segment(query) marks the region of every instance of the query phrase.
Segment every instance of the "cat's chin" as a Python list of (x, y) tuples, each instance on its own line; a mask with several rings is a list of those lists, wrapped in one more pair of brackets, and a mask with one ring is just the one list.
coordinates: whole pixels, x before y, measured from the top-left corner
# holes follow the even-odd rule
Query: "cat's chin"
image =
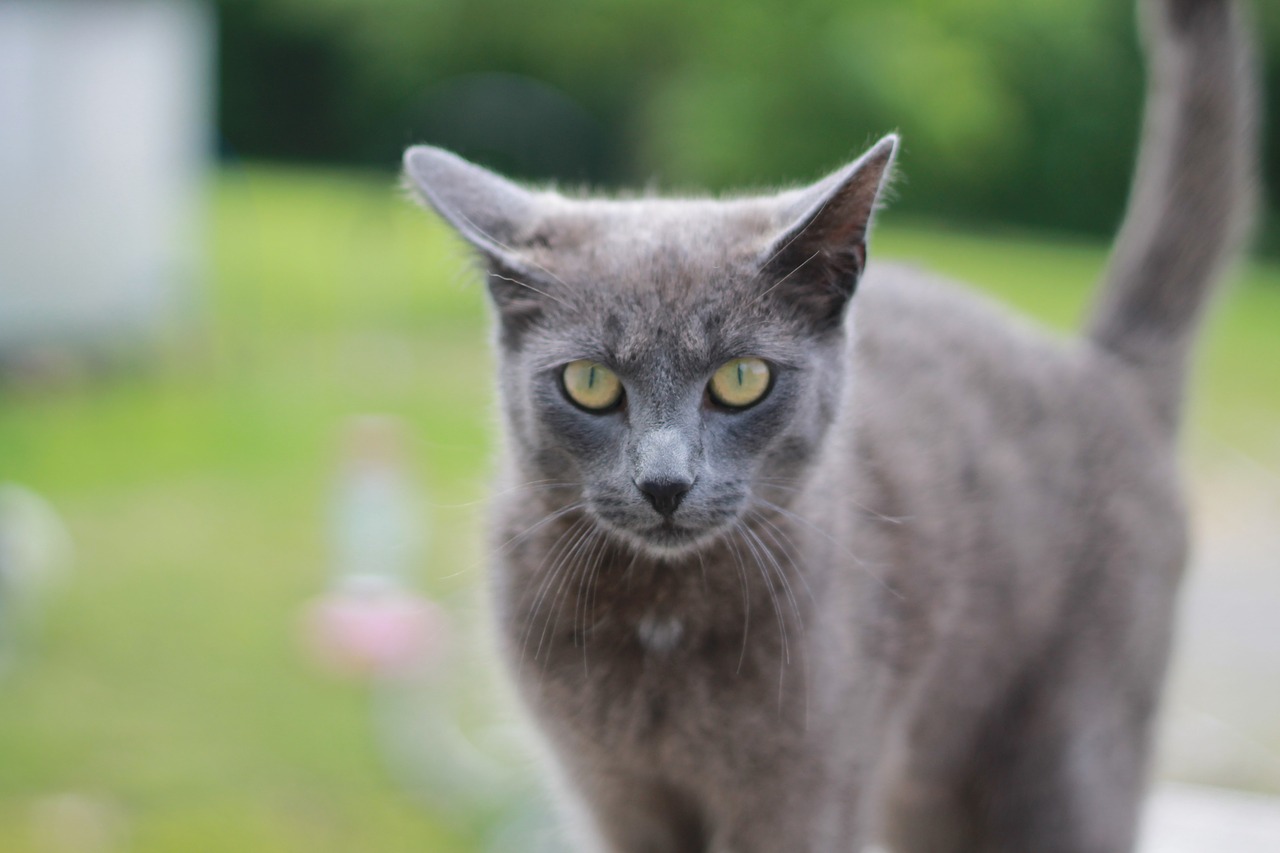
[(632, 548), (654, 557), (668, 560), (692, 555), (706, 547), (730, 529), (727, 525), (715, 525), (708, 527), (693, 527), (676, 522), (666, 521), (639, 531), (622, 527), (602, 519), (600, 524)]

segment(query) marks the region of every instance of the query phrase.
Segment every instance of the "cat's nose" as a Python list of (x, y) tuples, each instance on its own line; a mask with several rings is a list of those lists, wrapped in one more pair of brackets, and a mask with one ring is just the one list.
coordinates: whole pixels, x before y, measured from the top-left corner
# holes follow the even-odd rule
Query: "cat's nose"
[(692, 487), (692, 481), (683, 479), (667, 478), (669, 479), (648, 479), (637, 482), (637, 486), (657, 512), (668, 518), (673, 516), (685, 496)]

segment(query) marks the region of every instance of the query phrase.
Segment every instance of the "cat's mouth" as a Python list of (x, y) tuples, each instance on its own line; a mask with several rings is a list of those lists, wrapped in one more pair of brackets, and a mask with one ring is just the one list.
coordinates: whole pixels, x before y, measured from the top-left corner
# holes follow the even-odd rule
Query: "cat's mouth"
[(690, 551), (706, 543), (712, 536), (712, 531), (704, 527), (691, 527), (672, 520), (664, 520), (646, 531), (643, 538), (648, 548), (662, 552), (668, 556)]
[(679, 540), (692, 538), (696, 538), (702, 532), (697, 529), (680, 523), (672, 519), (664, 519), (652, 528), (650, 532), (659, 538)]
[(674, 519), (664, 519), (656, 523), (639, 528), (629, 525), (622, 525), (602, 518), (603, 525), (635, 547), (665, 557), (670, 557), (688, 554), (706, 545), (717, 537), (724, 530), (724, 525), (690, 524)]
[(589, 496), (587, 500), (588, 511), (603, 530), (631, 548), (666, 558), (689, 555), (731, 532), (740, 519), (740, 501), (734, 496), (724, 495), (687, 502), (669, 516), (656, 513), (650, 505), (616, 499), (612, 496)]

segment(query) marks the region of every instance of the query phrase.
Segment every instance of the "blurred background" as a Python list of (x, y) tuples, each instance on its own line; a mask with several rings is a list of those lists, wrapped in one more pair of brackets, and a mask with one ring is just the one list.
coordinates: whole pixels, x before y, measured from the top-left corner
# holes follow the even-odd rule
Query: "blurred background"
[[(1075, 329), (1123, 208), (1142, 105), (1142, 70), (1131, 6), (1111, 0), (805, 0), (518, 2), (510, 0), (83, 0), (0, 0), (0, 851), (530, 851), (556, 848), (532, 757), (485, 640), (480, 529), (494, 424), (484, 301), (459, 244), (397, 189), (398, 155), (411, 142), (434, 142), (521, 178), (578, 186), (728, 189), (806, 181), (847, 160), (888, 129), (904, 134), (903, 176), (872, 253), (913, 260), (971, 282), (1059, 331)], [(1280, 185), (1271, 177), (1256, 250), (1215, 313), (1201, 350), (1184, 444), (1197, 539), (1160, 750), (1160, 777), (1280, 795)], [(1270, 125), (1280, 119), (1280, 5), (1256, 3)], [(1267, 176), (1280, 175), (1280, 133), (1266, 140)]]

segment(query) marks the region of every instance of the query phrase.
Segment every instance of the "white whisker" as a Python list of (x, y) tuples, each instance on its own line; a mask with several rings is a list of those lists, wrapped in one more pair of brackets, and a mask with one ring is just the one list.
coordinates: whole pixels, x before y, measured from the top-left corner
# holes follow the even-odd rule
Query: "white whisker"
[(874, 580), (887, 591), (899, 599), (903, 599), (903, 595), (885, 580), (870, 570), (865, 562), (847, 549), (844, 545), (824, 530), (806, 518), (797, 513), (773, 503), (763, 498), (757, 497), (758, 501), (769, 509), (806, 526), (823, 537), (857, 565), (866, 575)]
[(792, 270), (764, 291), (756, 300), (757, 302), (762, 300), (771, 292), (787, 280), (816, 257), (820, 252), (816, 251), (803, 261)]

